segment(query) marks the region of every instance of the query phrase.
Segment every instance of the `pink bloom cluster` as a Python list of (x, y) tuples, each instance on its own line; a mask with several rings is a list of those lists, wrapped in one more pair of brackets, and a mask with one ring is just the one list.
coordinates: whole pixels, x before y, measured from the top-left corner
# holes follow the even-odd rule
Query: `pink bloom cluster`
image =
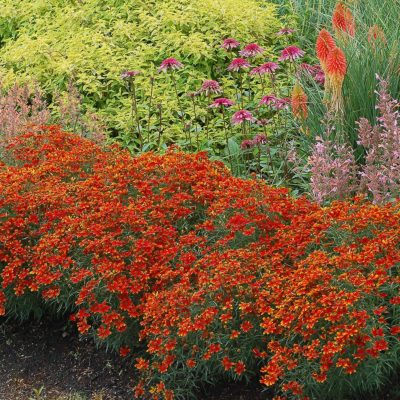
[(168, 58), (163, 61), (158, 69), (158, 72), (166, 72), (170, 70), (177, 70), (183, 68), (183, 64), (181, 62), (174, 58)]
[(243, 123), (246, 121), (250, 122), (254, 122), (256, 120), (255, 119), (250, 111), (241, 109), (243, 110), (241, 110), (237, 111), (232, 117), (232, 124), (234, 125), (238, 125)]
[(267, 138), (265, 134), (256, 134), (253, 139), (243, 140), (240, 146), (243, 149), (250, 149), (256, 146), (262, 145), (267, 143)]
[(227, 108), (232, 106), (235, 104), (232, 100), (225, 98), (218, 98), (214, 100), (214, 102), (208, 107), (216, 108), (220, 108), (224, 107)]
[(279, 59), (279, 61), (285, 61), (289, 60), (290, 61), (294, 61), (299, 58), (303, 57), (305, 53), (304, 51), (297, 47), (292, 45), (293, 46), (289, 46), (284, 49), (283, 50)]
[(199, 91), (199, 93), (203, 93), (207, 95), (207, 96), (211, 94), (218, 94), (222, 92), (222, 90), (218, 82), (214, 80), (205, 80), (202, 85)]

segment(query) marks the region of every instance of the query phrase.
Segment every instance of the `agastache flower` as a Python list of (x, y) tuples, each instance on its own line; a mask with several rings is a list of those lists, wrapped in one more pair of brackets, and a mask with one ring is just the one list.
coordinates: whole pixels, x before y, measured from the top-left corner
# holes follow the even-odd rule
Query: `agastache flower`
[(294, 87), (292, 92), (291, 103), (293, 115), (297, 118), (303, 119), (304, 120), (307, 118), (308, 114), (308, 105), (307, 107), (308, 98), (306, 94), (303, 89), (298, 82), (297, 82)]
[(225, 98), (217, 98), (219, 99), (215, 99), (214, 101), (209, 107), (215, 108), (230, 107), (234, 105), (234, 103), (232, 100)]
[(220, 46), (226, 50), (232, 50), (240, 46), (240, 43), (236, 40), (232, 38), (228, 38), (224, 40), (222, 45)]
[(121, 79), (126, 80), (132, 79), (133, 78), (141, 73), (140, 71), (136, 70), (126, 70), (121, 73)]
[(246, 59), (242, 58), (236, 58), (232, 60), (227, 69), (229, 71), (233, 71), (238, 72), (240, 69), (249, 68), (250, 66), (249, 62)]
[(238, 110), (232, 117), (232, 124), (234, 125), (238, 125), (243, 123), (246, 121), (252, 122), (255, 120), (251, 112), (250, 112), (246, 110)]
[(285, 60), (293, 61), (304, 56), (305, 52), (296, 46), (291, 45), (287, 47), (283, 50), (279, 59), (279, 61), (287, 61)]
[(218, 82), (214, 80), (205, 80), (202, 85), (199, 91), (199, 93), (205, 93), (207, 96), (211, 94), (218, 94), (222, 92), (221, 88)]
[(288, 28), (282, 28), (281, 30), (277, 32), (277, 34), (278, 36), (289, 35), (293, 34), (295, 31), (294, 29)]
[(255, 43), (251, 43), (247, 45), (238, 53), (244, 57), (253, 57), (263, 53), (264, 51), (264, 49), (257, 44)]
[(177, 70), (183, 68), (183, 64), (176, 59), (174, 58), (168, 58), (163, 61), (158, 69), (158, 72), (166, 72), (170, 70)]
[(340, 36), (344, 33), (350, 35), (348, 36), (355, 37), (355, 23), (354, 18), (349, 8), (344, 5), (340, 0), (336, 6), (332, 18), (332, 24), (334, 29), (336, 33)]

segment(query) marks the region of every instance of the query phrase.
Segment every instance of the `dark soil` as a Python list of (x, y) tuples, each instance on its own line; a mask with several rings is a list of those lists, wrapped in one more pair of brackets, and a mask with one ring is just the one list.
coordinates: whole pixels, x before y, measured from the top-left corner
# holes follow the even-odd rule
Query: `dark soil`
[[(28, 322), (22, 323), (0, 321), (0, 400), (24, 400), (35, 399), (58, 400), (81, 399), (72, 395), (81, 395), (83, 400), (132, 400), (133, 374), (133, 369), (129, 362), (122, 359), (117, 355), (97, 348), (91, 339), (78, 336), (74, 329), (66, 329), (66, 320), (55, 321)], [(240, 384), (210, 389), (210, 393), (199, 396), (199, 400), (263, 400), (270, 398), (257, 387), (245, 388)], [(42, 388), (41, 395), (35, 394)]]

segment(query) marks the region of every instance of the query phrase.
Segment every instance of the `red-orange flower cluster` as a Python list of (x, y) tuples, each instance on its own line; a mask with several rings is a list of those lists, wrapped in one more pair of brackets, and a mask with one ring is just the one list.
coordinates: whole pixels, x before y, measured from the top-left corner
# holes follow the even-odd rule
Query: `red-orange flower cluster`
[(138, 397), (148, 393), (156, 399), (173, 399), (173, 391), (182, 394), (207, 371), (207, 380), (225, 374), (236, 379), (258, 373), (262, 383), (276, 388), (284, 396), (307, 398), (312, 380), (318, 385), (343, 373), (353, 376), (366, 369), (378, 370), (381, 354), (398, 346), (399, 321), (400, 209), (398, 203), (380, 207), (358, 199), (322, 208), (303, 198), (292, 199), (286, 190), (268, 187), (262, 181), (233, 178), (221, 163), (210, 162), (204, 153), (192, 155), (171, 151), (164, 155), (144, 154), (135, 158), (116, 147), (102, 149), (91, 142), (48, 126), (42, 133), (29, 133), (19, 138), (8, 148), (7, 164), (0, 164), (0, 271), (1, 275), (0, 314), (16, 308), (15, 297), (36, 294), (49, 301), (75, 308), (73, 317), (82, 333), (91, 332), (116, 346), (122, 356), (128, 356), (141, 340), (147, 348), (147, 355), (136, 359), (135, 365), (143, 377), (135, 390)]

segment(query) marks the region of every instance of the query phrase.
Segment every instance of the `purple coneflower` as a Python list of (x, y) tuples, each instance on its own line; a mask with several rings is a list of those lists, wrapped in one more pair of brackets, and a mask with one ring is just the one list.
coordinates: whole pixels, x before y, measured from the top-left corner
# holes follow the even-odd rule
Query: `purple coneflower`
[(277, 31), (277, 35), (280, 36), (286, 35), (290, 35), (295, 32), (295, 29), (287, 28), (282, 28), (278, 33)]
[(278, 110), (287, 109), (289, 104), (290, 104), (290, 99), (288, 98), (279, 98), (281, 99), (276, 99), (272, 106), (275, 110)]
[(244, 57), (253, 57), (263, 53), (264, 51), (264, 49), (257, 44), (255, 43), (251, 43), (247, 45), (238, 53)]
[(275, 104), (278, 99), (273, 95), (267, 95), (263, 97), (262, 98), (259, 103), (260, 107), (262, 105), (271, 105)]
[(232, 60), (227, 69), (229, 71), (233, 71), (238, 72), (240, 69), (249, 68), (250, 66), (249, 62), (246, 59), (242, 58), (236, 58)]
[(241, 124), (246, 121), (253, 122), (254, 120), (254, 118), (252, 114), (248, 111), (243, 109), (236, 112), (232, 117), (232, 123), (233, 125), (237, 125)]
[(236, 48), (240, 46), (240, 43), (236, 40), (232, 38), (228, 38), (224, 40), (222, 45), (220, 46), (226, 50), (231, 50)]
[(268, 143), (267, 142), (267, 138), (265, 134), (258, 134), (254, 136), (253, 140), (254, 144), (259, 145)]
[(260, 118), (262, 119), (257, 120), (257, 125), (264, 127), (270, 124), (271, 120), (264, 118)]
[(225, 98), (217, 98), (219, 99), (215, 99), (214, 101), (209, 107), (215, 108), (230, 107), (234, 105), (234, 103), (232, 100)]
[(214, 80), (205, 80), (202, 85), (199, 91), (199, 93), (205, 93), (207, 96), (211, 94), (218, 94), (222, 92), (221, 88), (218, 82)]
[(126, 70), (121, 73), (121, 79), (126, 80), (130, 79), (140, 74), (141, 72), (137, 70)]
[(245, 150), (246, 149), (250, 149), (254, 147), (255, 145), (254, 141), (252, 140), (246, 139), (248, 140), (243, 140), (240, 146), (241, 148), (241, 149)]
[(176, 59), (174, 58), (168, 58), (163, 61), (158, 69), (158, 72), (165, 72), (169, 70), (177, 70), (183, 68), (183, 64)]
[(259, 67), (262, 74), (269, 73), (267, 74), (271, 74), (275, 72), (279, 67), (279, 66), (277, 63), (273, 62), (266, 62)]
[(297, 59), (302, 57), (305, 53), (305, 52), (296, 46), (292, 46), (294, 45), (286, 47), (283, 51), (282, 50), (281, 56), (279, 59), (279, 61), (284, 61), (288, 60), (293, 61)]

